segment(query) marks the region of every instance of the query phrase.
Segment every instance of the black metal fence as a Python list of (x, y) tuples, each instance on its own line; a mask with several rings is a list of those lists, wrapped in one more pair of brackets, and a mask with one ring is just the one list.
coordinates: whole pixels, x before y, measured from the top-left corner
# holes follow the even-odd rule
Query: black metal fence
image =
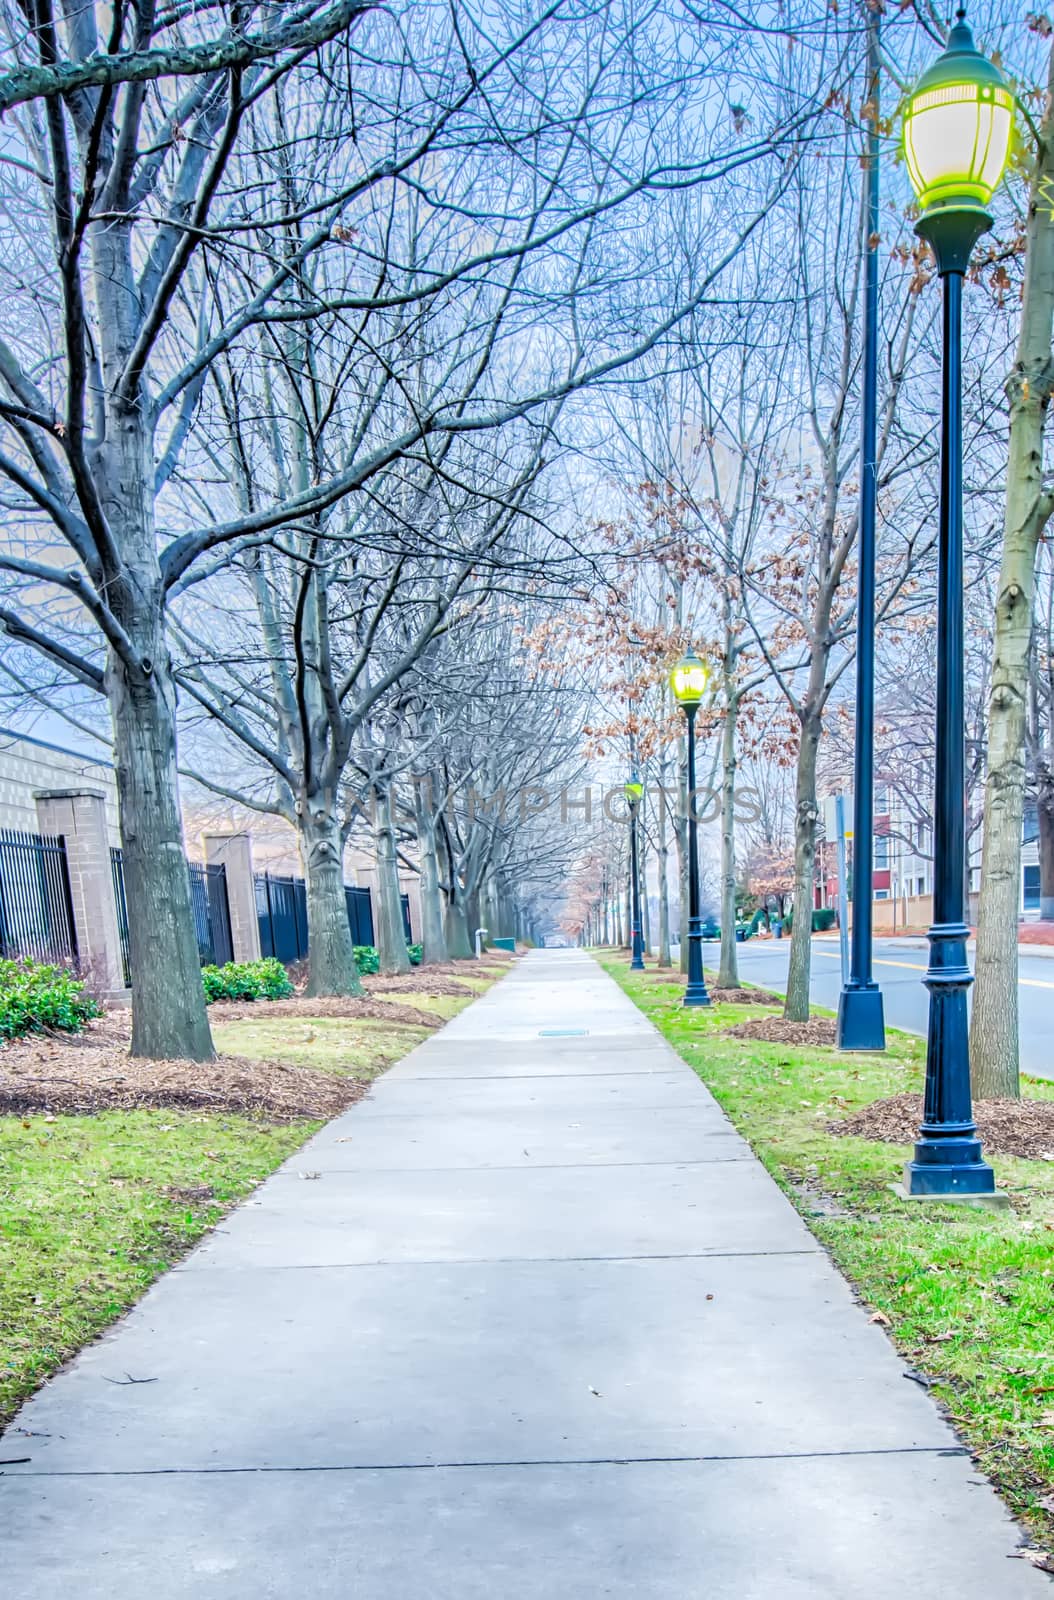
[(201, 965), (215, 964), (221, 966), (233, 960), (233, 950), (225, 865), (221, 864), (202, 865), (188, 862), (192, 909)]
[[(222, 965), (234, 959), (225, 867), (221, 864), (202, 864), (187, 862), (192, 911), (200, 963)], [(129, 929), (124, 874), (123, 851), (114, 846), (110, 852), (113, 888), (118, 930), (121, 946), (125, 984), (130, 981), (129, 956), (130, 952)]]
[(349, 922), (354, 946), (372, 946), (376, 943), (370, 890), (368, 888), (345, 885)]
[(255, 875), (256, 908), (259, 927), (261, 954), (265, 957), (274, 957), (286, 964), (306, 957), (308, 952), (308, 935), (306, 885), (302, 878), (264, 873)]
[[(274, 956), (285, 963), (307, 958), (309, 946), (306, 885), (303, 878), (262, 873), (255, 876), (256, 905), (262, 956)], [(373, 946), (376, 941), (370, 889), (345, 884), (347, 912), (353, 944), (357, 946)], [(409, 896), (401, 895), (402, 909), (407, 942), (411, 940)]]
[(129, 935), (127, 904), (125, 892), (123, 864), (123, 850), (119, 847), (111, 847), (110, 854), (112, 880), (118, 931), (122, 958), (123, 980), (126, 987), (130, 984)]
[(0, 955), (7, 959), (29, 959), (74, 964), (78, 954), (64, 838), (6, 829), (0, 830)]

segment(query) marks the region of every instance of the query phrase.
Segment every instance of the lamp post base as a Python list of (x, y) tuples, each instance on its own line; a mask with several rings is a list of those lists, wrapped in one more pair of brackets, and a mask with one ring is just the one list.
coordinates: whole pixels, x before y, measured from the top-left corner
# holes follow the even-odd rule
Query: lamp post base
[(856, 985), (849, 983), (840, 991), (836, 1027), (836, 1044), (838, 1049), (846, 1051), (882, 1052), (886, 1047), (882, 992), (876, 984)]
[(700, 1006), (709, 1007), (712, 1002), (704, 983), (697, 984), (689, 982), (686, 988), (682, 1002), (685, 1007)]
[(1010, 1197), (1005, 1191), (995, 1190), (982, 1193), (972, 1193), (956, 1192), (936, 1194), (910, 1192), (906, 1178), (901, 1182), (891, 1182), (887, 1189), (899, 1199), (908, 1202), (927, 1202), (964, 1205), (999, 1211), (1006, 1210), (1010, 1203)]
[(924, 1136), (915, 1146), (915, 1158), (904, 1167), (904, 1189), (908, 1198), (941, 1200), (956, 1199), (983, 1199), (996, 1194), (994, 1170), (982, 1159), (980, 1141), (973, 1137), (944, 1137), (928, 1139)]

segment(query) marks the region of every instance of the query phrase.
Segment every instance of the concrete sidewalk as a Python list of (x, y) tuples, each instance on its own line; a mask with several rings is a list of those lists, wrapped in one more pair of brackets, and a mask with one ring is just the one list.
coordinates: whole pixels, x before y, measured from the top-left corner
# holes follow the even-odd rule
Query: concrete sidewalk
[(1001, 1506), (798, 1218), (696, 1078), (586, 955), (540, 951), (378, 1083), (369, 1099), (329, 1126), (107, 1336), (23, 1410), (0, 1455), (32, 1459), (0, 1470), (0, 1566), (5, 1594), (34, 1600), (566, 1600), (881, 1600), (921, 1582), (964, 1600), (1022, 1600), (1051, 1594), (1047, 1578), (1013, 1556), (1018, 1537)]

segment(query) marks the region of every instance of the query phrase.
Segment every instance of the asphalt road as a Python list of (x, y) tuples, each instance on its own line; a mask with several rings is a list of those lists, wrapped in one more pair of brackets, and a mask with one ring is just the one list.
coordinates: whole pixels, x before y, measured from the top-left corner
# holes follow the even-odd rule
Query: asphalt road
[[(1034, 1075), (1054, 1079), (1054, 960), (1048, 956), (1019, 956), (1019, 1008), (1022, 1069)], [(925, 946), (890, 939), (877, 945), (873, 973), (883, 992), (886, 1025), (925, 1035), (927, 1025), (928, 995), (921, 981), (928, 960)], [(782, 990), (785, 986), (790, 940), (761, 942), (749, 941), (738, 948), (741, 980)], [(836, 1010), (841, 983), (840, 959), (837, 942), (814, 941), (811, 998), (817, 1004)], [(718, 945), (706, 944), (704, 958), (708, 969), (717, 965)]]

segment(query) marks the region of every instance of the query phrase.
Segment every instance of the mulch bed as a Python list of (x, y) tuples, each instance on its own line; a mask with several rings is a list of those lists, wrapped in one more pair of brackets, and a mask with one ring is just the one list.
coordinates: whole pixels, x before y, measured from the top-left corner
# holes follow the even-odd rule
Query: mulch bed
[(738, 986), (729, 988), (710, 987), (709, 992), (713, 1001), (720, 1003), (751, 1005), (774, 1005), (782, 1003), (778, 996), (759, 988)]
[(369, 994), (409, 993), (424, 994), (435, 997), (448, 996), (466, 998), (474, 997), (477, 992), (464, 983), (429, 968), (424, 970), (416, 969), (412, 974), (391, 976), (371, 975), (363, 978), (363, 985)]
[(833, 1019), (813, 1018), (805, 1022), (796, 1022), (780, 1017), (767, 1017), (744, 1022), (726, 1030), (725, 1035), (729, 1037), (776, 1043), (830, 1047), (835, 1044), (835, 1023)]
[(218, 1001), (209, 1006), (209, 1016), (213, 1021), (258, 1020), (265, 1021), (275, 1018), (345, 1018), (355, 1020), (382, 1021), (432, 1029), (439, 1027), (444, 1019), (422, 1009), (397, 1002), (365, 997), (335, 997), (313, 998), (298, 996), (276, 1001)]
[(362, 1097), (367, 1087), (350, 1078), (290, 1065), (222, 1055), (215, 1062), (157, 1061), (128, 1057), (130, 1022), (128, 1012), (111, 1014), (88, 1025), (82, 1034), (59, 1037), (37, 1035), (11, 1042), (0, 1051), (0, 1114), (93, 1114), (101, 1111), (157, 1108), (230, 1112), (281, 1122), (332, 1118)]
[[(993, 1099), (974, 1101), (974, 1115), (984, 1148), (993, 1153), (1054, 1161), (1054, 1101)], [(849, 1117), (828, 1123), (827, 1130), (836, 1137), (848, 1135), (901, 1145), (912, 1145), (917, 1138), (923, 1107), (922, 1095), (903, 1093), (877, 1101)]]

